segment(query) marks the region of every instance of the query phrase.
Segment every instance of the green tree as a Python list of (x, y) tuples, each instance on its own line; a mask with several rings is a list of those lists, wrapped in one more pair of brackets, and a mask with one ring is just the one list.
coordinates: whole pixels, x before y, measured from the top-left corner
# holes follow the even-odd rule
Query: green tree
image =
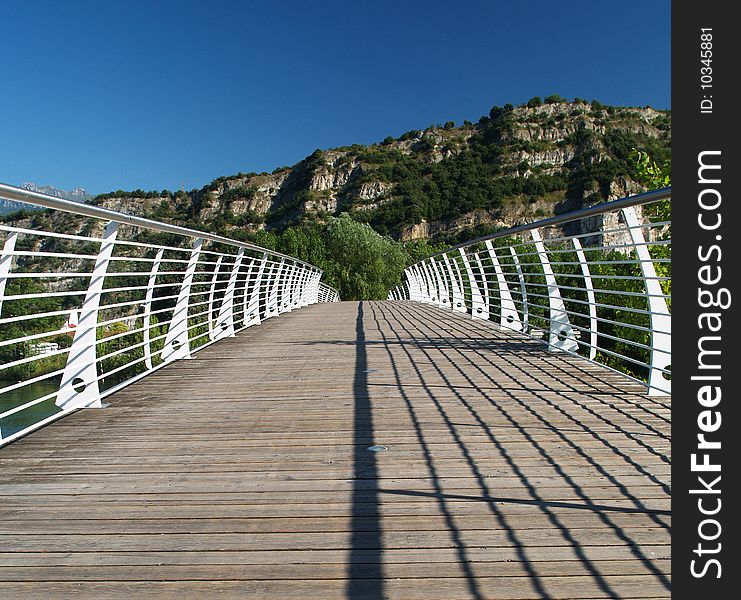
[(566, 102), (566, 99), (561, 96), (557, 94), (553, 94), (548, 96), (544, 99), (545, 104), (553, 104)]
[(356, 222), (344, 212), (340, 217), (330, 219), (326, 227), (327, 262), (326, 269), (328, 281), (336, 284), (343, 299), (385, 299), (390, 288), (399, 281), (401, 273), (407, 262), (407, 254), (400, 244), (375, 232), (369, 225)]

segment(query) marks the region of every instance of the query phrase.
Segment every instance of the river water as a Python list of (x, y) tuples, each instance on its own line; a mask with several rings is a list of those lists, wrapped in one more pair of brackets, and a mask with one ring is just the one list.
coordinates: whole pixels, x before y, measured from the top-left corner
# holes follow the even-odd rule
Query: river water
[[(4, 438), (59, 411), (54, 402), (56, 398), (52, 397), (31, 407), (13, 414), (0, 420), (0, 428)], [(59, 383), (57, 379), (30, 384), (18, 389), (0, 395), (0, 414), (10, 409), (57, 391)], [(14, 382), (0, 380), (0, 389), (13, 384)]]

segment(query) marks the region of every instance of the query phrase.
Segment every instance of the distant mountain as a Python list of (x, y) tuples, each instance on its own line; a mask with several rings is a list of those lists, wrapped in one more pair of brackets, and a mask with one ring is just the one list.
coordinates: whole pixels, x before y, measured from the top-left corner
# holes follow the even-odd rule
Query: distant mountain
[[(47, 185), (40, 185), (30, 182), (25, 182), (20, 187), (27, 190), (61, 198), (77, 202), (86, 202), (94, 197), (83, 188), (78, 187), (70, 191), (63, 190)], [(0, 214), (7, 214), (21, 210), (35, 210), (35, 206), (19, 202), (0, 198)]]

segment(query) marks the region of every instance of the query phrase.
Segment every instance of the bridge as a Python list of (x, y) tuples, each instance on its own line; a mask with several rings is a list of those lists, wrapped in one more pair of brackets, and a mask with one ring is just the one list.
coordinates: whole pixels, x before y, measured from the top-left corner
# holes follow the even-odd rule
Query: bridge
[(4, 238), (0, 269), (1, 380), (0, 593), (35, 598), (404, 598), (424, 600), (463, 598), (669, 598), (670, 594), (670, 189), (623, 199), (472, 240), (408, 267), (387, 300), (341, 302), (337, 291), (321, 282), (321, 270), (298, 259), (239, 241), (2, 186), (0, 196), (32, 203), (47, 210), (0, 224)]

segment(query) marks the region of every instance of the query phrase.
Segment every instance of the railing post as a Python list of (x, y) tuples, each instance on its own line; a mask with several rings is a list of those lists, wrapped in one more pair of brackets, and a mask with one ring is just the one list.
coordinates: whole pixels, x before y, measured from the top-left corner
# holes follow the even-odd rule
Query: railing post
[(164, 253), (164, 249), (159, 249), (154, 259), (150, 273), (145, 297), (143, 315), (143, 345), (145, 364), (146, 370), (151, 370), (153, 366), (151, 350), (150, 332), (151, 320), (151, 310), (156, 280), (158, 275)]
[(415, 301), (422, 301), (422, 292), (420, 283), (413, 268), (409, 267), (407, 271), (408, 280), (411, 291), (412, 289), (412, 294), (411, 298)]
[(639, 260), (642, 274), (645, 284), (646, 296), (650, 312), (651, 350), (648, 396), (671, 395), (671, 379), (667, 378), (665, 373), (671, 366), (671, 317), (657, 276), (656, 271), (635, 211), (632, 207), (622, 209), (623, 216), (635, 250)]
[(266, 306), (266, 319), (278, 314), (278, 295), (280, 280), (280, 274), (283, 268), (284, 259), (281, 259), (281, 263), (273, 263), (268, 280), (270, 286)]
[(596, 298), (588, 262), (586, 259), (580, 240), (576, 237), (571, 240), (581, 267), (587, 298), (589, 304), (590, 330), (589, 357), (592, 361), (596, 358), (597, 350), (598, 323), (597, 314)]
[(299, 264), (295, 264), (295, 270), (293, 280), (291, 296), (291, 303), (293, 308), (300, 308), (301, 304), (301, 294), (300, 296), (302, 277), (303, 279), (303, 269)]
[(420, 263), (422, 273), (428, 288), (428, 302), (432, 304), (438, 304), (438, 298), (437, 287), (434, 280), (433, 280), (431, 272), (425, 260)]
[(216, 263), (212, 277), (209, 296), (208, 307), (208, 317), (209, 339), (214, 340), (216, 336), (215, 335), (214, 324), (216, 320), (213, 314), (214, 308), (215, 294), (218, 278), (220, 274), (220, 268), (222, 263), (223, 257), (219, 256)]
[(294, 308), (300, 308), (302, 305), (302, 296), (301, 292), (304, 273), (303, 267), (297, 264), (294, 279), (292, 295), (292, 304)]
[(302, 301), (304, 306), (312, 305), (311, 296), (313, 281), (313, 270), (307, 267), (305, 271), (305, 278), (302, 297)]
[(234, 318), (234, 301), (236, 284), (241, 267), (244, 254), (244, 248), (240, 248), (234, 260), (224, 297), (223, 297), (219, 313), (215, 327), (214, 339), (220, 339), (226, 337), (231, 337), (235, 335)]
[(439, 303), (442, 308), (449, 308), (450, 306), (449, 290), (440, 271), (438, 264), (434, 257), (430, 258), (431, 269), (433, 270), (437, 284)]
[(281, 282), (280, 301), (280, 313), (292, 311), (291, 302), (291, 293), (293, 276), (295, 271), (295, 265), (287, 263), (286, 266), (284, 275)]
[(191, 358), (189, 340), (188, 319), (190, 292), (203, 242), (203, 238), (196, 238), (193, 244), (185, 275), (181, 285), (165, 340), (165, 344), (161, 354), (163, 362), (168, 362), (178, 359)]
[(497, 280), (500, 302), (500, 327), (507, 328), (517, 331), (522, 331), (523, 327), (506, 279), (494, 247), (489, 239), (485, 244), (492, 262)]
[(538, 229), (532, 229), (531, 233), (541, 264), (544, 274), (548, 291), (550, 319), (549, 350), (560, 350), (574, 352), (579, 348), (576, 341), (556, 279), (551, 267), (549, 258)]
[(13, 254), (17, 239), (17, 232), (9, 232), (4, 243), (2, 254), (0, 258), (0, 316), (2, 311), (3, 300), (5, 293), (6, 284), (11, 267), (13, 258)]
[(248, 306), (250, 298), (250, 284), (256, 271), (256, 267), (258, 262), (256, 258), (247, 257), (247, 262), (245, 263), (243, 258), (243, 264), (245, 264), (245, 274), (241, 288), (242, 292), (242, 302), (241, 321), (242, 327), (245, 327), (248, 319)]
[(320, 291), (320, 287), (319, 286), (321, 277), (321, 273), (314, 271), (311, 277), (310, 291), (310, 295), (309, 299), (311, 304), (319, 303), (320, 301), (319, 295)]
[(528, 332), (529, 314), (528, 301), (526, 285), (524, 276), (517, 252), (513, 246), (509, 246), (509, 250), (513, 260), (520, 285), (522, 301), (522, 310), (523, 314), (522, 321), (522, 332)]
[(306, 289), (306, 301), (308, 305), (316, 303), (315, 292), (315, 280), (321, 276), (318, 271), (316, 271), (310, 267), (309, 271)]
[(306, 281), (307, 269), (303, 264), (298, 267), (298, 275), (296, 281), (295, 303), (299, 308), (306, 306), (305, 301), (305, 297)]
[(294, 263), (289, 265), (289, 271), (285, 287), (286, 291), (285, 298), (286, 312), (292, 312), (294, 305), (294, 300), (295, 282), (298, 271), (298, 266)]
[(488, 315), (485, 310), (485, 305), (480, 290), (476, 281), (466, 253), (463, 248), (459, 248), (459, 252), (463, 262), (469, 281), (469, 286), (471, 294), (471, 303), (472, 301), (471, 314), (472, 318), (488, 320)]
[(489, 288), (486, 274), (482, 263), (478, 253), (473, 253), (473, 257), (477, 268), (481, 276), (481, 283), (482, 287), (481, 294), (484, 306), (484, 309), (480, 318), (488, 320), (490, 317), (490, 305)]
[(452, 296), (453, 300), (452, 309), (455, 312), (467, 312), (465, 305), (465, 299), (452, 265), (451, 266), (451, 261), (447, 254), (444, 254), (443, 256), (450, 283), (452, 290)]
[(418, 264), (412, 265), (412, 267), (416, 280), (418, 284), (420, 295), (419, 301), (425, 303), (430, 303), (430, 297), (429, 288), (425, 279)]
[(284, 287), (286, 275), (289, 268), (289, 266), (284, 259), (281, 259), (280, 265), (276, 274), (276, 300), (275, 305), (276, 315), (280, 315), (283, 311), (284, 293)]
[(410, 290), (410, 300), (416, 300), (417, 296), (416, 287), (411, 267), (407, 267), (404, 271), (405, 276), (407, 280), (407, 284)]
[(84, 407), (102, 407), (97, 370), (97, 329), (99, 309), (105, 277), (114, 248), (118, 230), (118, 222), (109, 222), (105, 227), (101, 244), (80, 314), (79, 320), (65, 366), (55, 404), (66, 411)]
[[(244, 310), (244, 326), (259, 325), (261, 322), (259, 308), (260, 295), (263, 276), (267, 260), (267, 254), (265, 253), (259, 263), (256, 274), (253, 281), (253, 287), (250, 293), (249, 298)], [(254, 259), (252, 264), (251, 271), (252, 271), (258, 259)], [(245, 289), (245, 298), (247, 296)]]

